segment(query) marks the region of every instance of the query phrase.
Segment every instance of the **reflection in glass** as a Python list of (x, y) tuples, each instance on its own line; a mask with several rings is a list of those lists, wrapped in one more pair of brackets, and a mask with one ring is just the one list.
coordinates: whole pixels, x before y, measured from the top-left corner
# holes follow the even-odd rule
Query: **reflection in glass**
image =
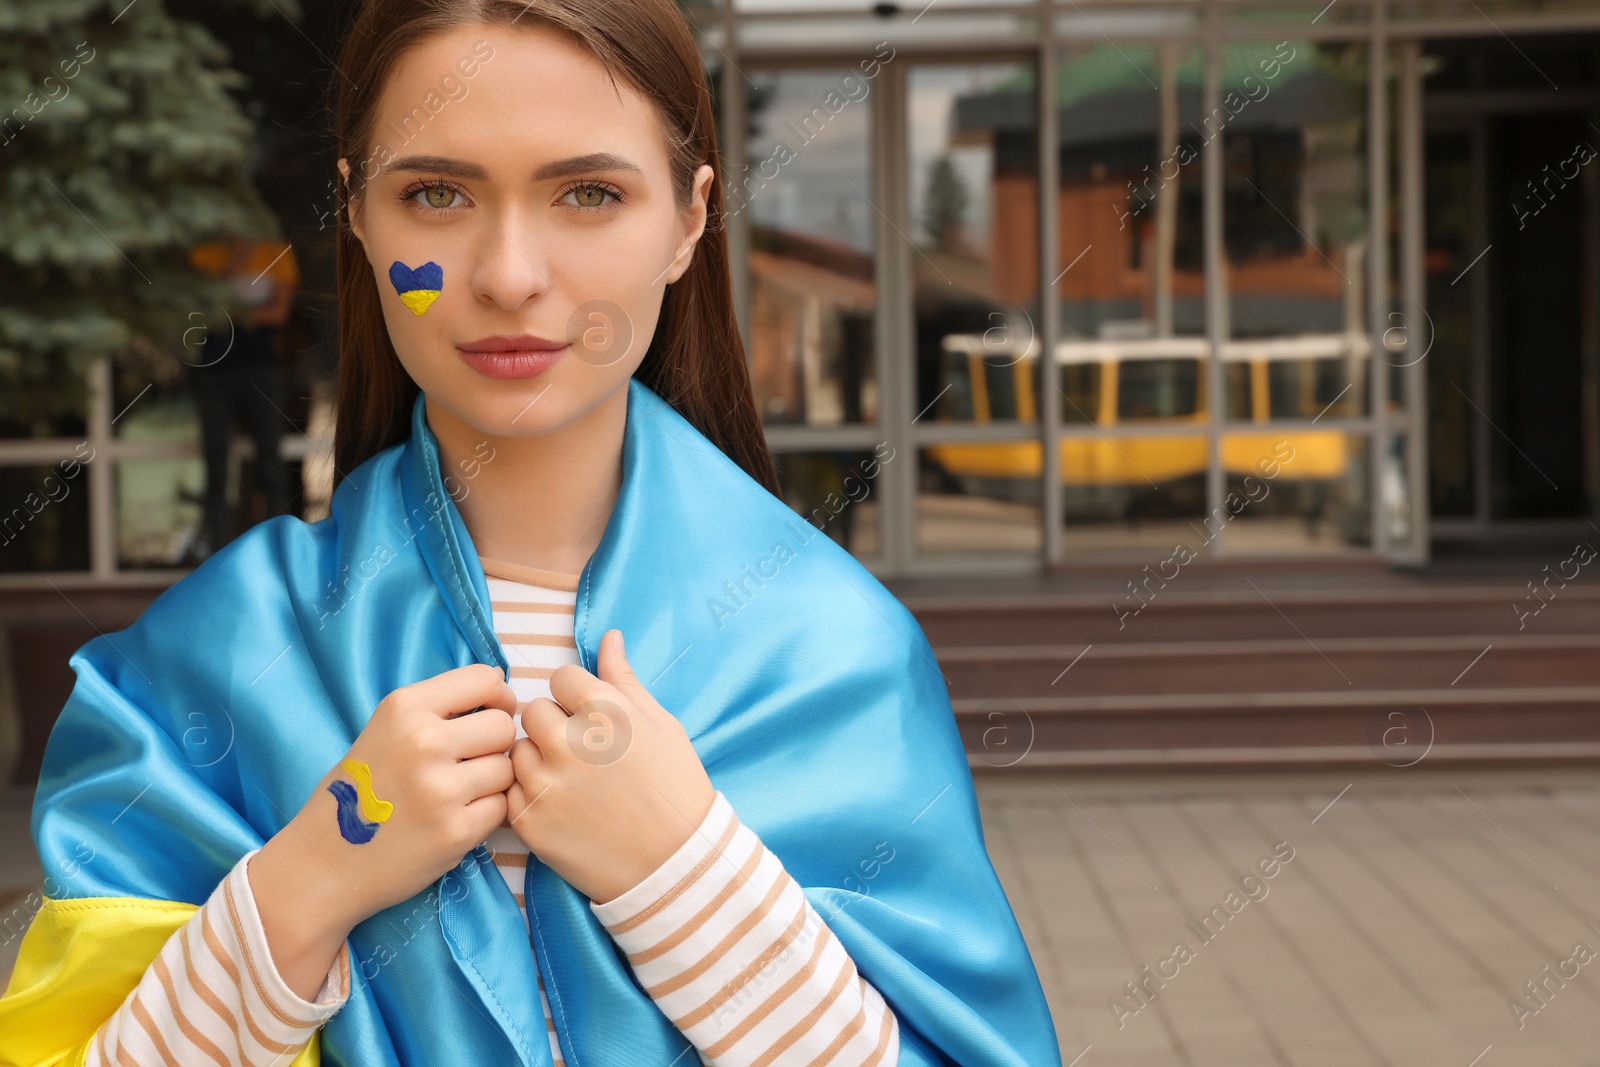
[(1131, 551), (1170, 550), (1177, 541), (1186, 538), (1198, 545), (1196, 529), (1204, 512), (1208, 439), (1203, 436), (1149, 436), (1141, 437), (1072, 437), (1061, 442), (1062, 479), (1065, 511), (1063, 537), (1068, 560), (1085, 553), (1125, 553)]
[(1062, 336), (1068, 340), (1133, 340), (1205, 333), (1200, 147), (1204, 144), (1199, 124), (1203, 76), (1202, 51), (1175, 45), (1114, 45), (1097, 41), (1068, 47), (1062, 53), (1057, 108), (1061, 145), (1058, 198), (1061, 271), (1054, 288), (1061, 308)]
[(119, 566), (126, 569), (191, 565), (196, 561), (189, 552), (202, 533), (205, 474), (202, 462), (196, 457), (117, 461), (116, 474)]
[(1038, 277), (1037, 142), (1034, 69), (1029, 63), (920, 65), (908, 72), (910, 208), (915, 319), (916, 410), (921, 421), (1031, 421), (1034, 417), (1031, 388), (1025, 394), (1011, 371), (1036, 334)]
[(1064, 443), (1063, 457), (1066, 505), (1064, 536), (1068, 553), (1167, 552), (1181, 544), (1197, 558), (1206, 555), (1220, 534), (1230, 554), (1341, 552), (1370, 543), (1370, 526), (1366, 437), (1340, 431), (1309, 428), (1271, 432), (1226, 434), (1221, 442), (1226, 488), (1218, 508), (1206, 509), (1204, 479), (1208, 443), (1205, 437), (1153, 437), (1107, 439), (1080, 438)]
[(849, 450), (774, 453), (783, 500), (800, 516), (861, 560), (882, 555), (878, 478), (884, 464), (893, 460), (895, 453), (886, 444), (873, 451)]
[(872, 203), (870, 93), (882, 63), (870, 58), (857, 67), (750, 72), (748, 165), (726, 190), (729, 216), (749, 212), (751, 223), (749, 334), (751, 371), (758, 410), (766, 425), (833, 425), (876, 421), (879, 395), (873, 367), (873, 310), (875, 303), (874, 209)]
[(1467, 401), (1475, 391), (1473, 367), (1475, 310), (1473, 297), (1476, 278), (1466, 285), (1451, 285), (1482, 250), (1476, 241), (1473, 195), (1473, 135), (1467, 131), (1429, 134), (1426, 151), (1426, 306), (1435, 342), (1428, 356), (1428, 444), (1431, 514), (1435, 517), (1469, 518), (1479, 510), (1474, 434), (1476, 414)]
[[(1109, 44), (1096, 35), (1064, 47), (1055, 106), (1062, 150), (1059, 161), (1060, 272), (1053, 287), (1063, 333), (1055, 358), (1055, 383), (1064, 427), (1069, 431), (1093, 424), (1109, 433), (1069, 436), (1060, 443), (1065, 551), (1069, 559), (1084, 553), (1171, 549), (1173, 539), (1203, 512), (1208, 443), (1202, 433), (1173, 434), (1175, 427), (1203, 428), (1209, 411), (1205, 322), (1199, 117), (1204, 71), (1202, 50), (1182, 45)], [(1156, 432), (1123, 436), (1144, 426)]]
[(1120, 420), (1172, 418), (1195, 415), (1198, 411), (1200, 361), (1196, 359), (1159, 359), (1131, 360), (1118, 366), (1117, 414)]
[(1363, 435), (1310, 427), (1258, 433), (1229, 433), (1222, 438), (1223, 456), (1228, 474), (1224, 509), (1227, 515), (1210, 517), (1209, 527), (1228, 523), (1227, 548), (1231, 554), (1247, 554), (1340, 552), (1370, 545), (1369, 437)]
[[(27, 573), (88, 570), (90, 566), (88, 518), (89, 512), (88, 470), (86, 464), (68, 456), (55, 463), (20, 467), (0, 467), (0, 573)], [(93, 453), (86, 448), (74, 454), (92, 461)]]
[[(120, 567), (138, 568), (192, 565), (196, 560), (190, 553), (203, 532), (203, 504), (207, 478), (203, 460), (197, 455), (119, 461), (115, 468), (118, 557)], [(193, 445), (199, 438), (198, 414), (191, 398), (177, 390), (146, 396), (119, 421), (120, 438), (130, 442), (164, 442)]]
[(1002, 552), (1036, 554), (1042, 549), (1041, 512), (1041, 444), (1036, 441), (955, 443), (927, 447), (919, 451), (919, 482), (916, 517), (916, 549), (919, 554)]
[(1366, 54), (1363, 44), (1299, 40), (1231, 43), (1225, 46), (1222, 105), (1202, 120), (1208, 143), (1220, 140), (1224, 156), (1224, 221), (1230, 338), (1291, 338), (1321, 352), (1277, 369), (1277, 391), (1271, 378), (1252, 383), (1249, 398), (1229, 392), (1227, 418), (1252, 420), (1257, 394), (1265, 393), (1272, 404), (1314, 417), (1319, 411), (1305, 411), (1321, 396), (1331, 417), (1361, 416), (1367, 390), (1362, 388), (1367, 207), (1365, 138)]
[(1012, 348), (1008, 339), (972, 334), (950, 334), (943, 337), (939, 355), (939, 378), (944, 384), (935, 404), (924, 410), (922, 417), (975, 422), (1006, 421), (1032, 422), (1035, 418), (1034, 361), (1039, 349), (1037, 337), (1020, 337), (1025, 346)]
[(86, 400), (81, 382), (71, 380), (58, 369), (39, 376), (45, 380), (25, 385), (8, 385), (0, 380), (0, 439), (61, 437), (81, 439), (87, 435)]
[[(741, 13), (752, 13), (837, 11), (843, 13), (859, 13), (870, 9), (870, 5), (864, 5), (858, 0), (732, 0), (734, 10)], [(973, 7), (986, 5), (1007, 6), (1026, 5), (1031, 0), (962, 0), (962, 7)], [(715, 4), (719, 0), (700, 0), (701, 4)], [(915, 11), (922, 9), (919, 5), (906, 10)], [(934, 21), (939, 21), (939, 15), (935, 9)]]

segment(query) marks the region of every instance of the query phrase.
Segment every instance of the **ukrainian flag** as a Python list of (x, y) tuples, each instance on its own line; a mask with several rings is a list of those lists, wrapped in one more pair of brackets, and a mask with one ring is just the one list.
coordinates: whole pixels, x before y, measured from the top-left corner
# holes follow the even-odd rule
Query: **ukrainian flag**
[(439, 264), (430, 261), (414, 269), (400, 261), (396, 261), (390, 266), (389, 277), (404, 304), (417, 316), (424, 314), (442, 291), (443, 270)]

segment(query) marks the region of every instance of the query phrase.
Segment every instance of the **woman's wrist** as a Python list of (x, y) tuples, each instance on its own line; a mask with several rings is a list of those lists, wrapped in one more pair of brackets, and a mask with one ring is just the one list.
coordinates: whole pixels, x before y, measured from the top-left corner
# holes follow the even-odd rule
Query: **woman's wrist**
[(711, 801), (704, 816), (691, 832), (647, 872), (632, 878), (628, 885), (605, 895), (604, 899), (591, 898), (591, 905), (603, 922), (637, 911), (642, 905), (660, 898), (675, 885), (683, 881), (696, 868), (707, 862), (707, 857), (717, 850), (717, 842), (706, 834), (707, 825), (714, 823), (720, 824), (731, 815), (731, 807), (719, 791), (713, 791)]
[(290, 989), (307, 1001), (314, 1000), (351, 929), (366, 916), (349, 911), (349, 884), (308, 843), (294, 820), (252, 855), (246, 872), (275, 967)]

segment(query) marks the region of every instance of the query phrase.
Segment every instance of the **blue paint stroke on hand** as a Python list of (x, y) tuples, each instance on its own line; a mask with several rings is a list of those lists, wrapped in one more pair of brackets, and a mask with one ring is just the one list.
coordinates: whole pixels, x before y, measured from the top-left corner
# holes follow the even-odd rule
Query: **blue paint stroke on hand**
[(335, 780), (329, 784), (328, 789), (336, 798), (338, 823), (341, 834), (347, 841), (358, 844), (370, 841), (378, 828), (378, 824), (365, 822), (359, 814), (359, 802), (357, 792), (351, 784), (342, 780)]

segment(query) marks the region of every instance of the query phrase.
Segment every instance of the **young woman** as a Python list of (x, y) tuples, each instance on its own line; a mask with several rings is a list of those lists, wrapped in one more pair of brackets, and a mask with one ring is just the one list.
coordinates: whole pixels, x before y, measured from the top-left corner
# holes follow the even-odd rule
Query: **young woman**
[(1038, 977), (985, 850), (970, 774), (937, 661), (915, 620), (862, 566), (777, 499), (732, 312), (718, 159), (707, 88), (690, 31), (671, 0), (368, 0), (337, 62), (339, 168), (348, 196), (339, 231), (342, 346), (333, 515), (312, 525), (286, 515), (255, 526), (166, 592), (127, 630), (93, 639), (71, 657), (78, 681), (48, 743), (31, 826), (47, 877), (0, 1011), (0, 1064), (449, 1064), (994, 1065), (1061, 1063)]

